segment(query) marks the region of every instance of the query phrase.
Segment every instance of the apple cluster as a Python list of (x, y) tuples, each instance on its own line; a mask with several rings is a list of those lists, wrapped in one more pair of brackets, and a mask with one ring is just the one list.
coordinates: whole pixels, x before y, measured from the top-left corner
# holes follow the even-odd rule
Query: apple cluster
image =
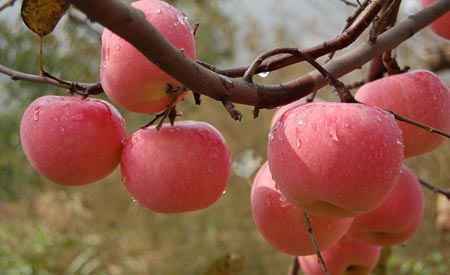
[(310, 214), (313, 232), (331, 274), (369, 274), (377, 263), (381, 247), (401, 244), (413, 236), (423, 218), (424, 201), (420, 181), (405, 164), (403, 160), (430, 152), (442, 144), (444, 138), (425, 130), (395, 119), (391, 111), (438, 129), (450, 132), (450, 92), (444, 83), (431, 71), (417, 70), (383, 78), (363, 85), (355, 95), (358, 103), (342, 103), (319, 101), (309, 103), (303, 99), (279, 108), (273, 118), (268, 140), (268, 160), (260, 169), (254, 180), (251, 196), (253, 218), (263, 237), (275, 248), (285, 253), (299, 257), (299, 262), (306, 275), (323, 274), (303, 218), (305, 211)]
[[(411, 238), (422, 221), (424, 204), (422, 190), (418, 179), (404, 163), (405, 159), (431, 152), (444, 141), (442, 137), (404, 122), (397, 121), (390, 111), (447, 132), (450, 132), (450, 91), (435, 74), (424, 69), (383, 78), (366, 84), (360, 88), (355, 97), (359, 103), (311, 102), (301, 100), (282, 107), (275, 113), (268, 139), (268, 160), (257, 173), (251, 191), (251, 204), (254, 221), (262, 236), (275, 248), (285, 253), (296, 256), (306, 275), (321, 274), (315, 247), (310, 240), (310, 234), (304, 220), (305, 213), (310, 216), (313, 232), (331, 274), (368, 274), (377, 263), (381, 247), (399, 244)], [(30, 104), (23, 115), (20, 130), (22, 147), (30, 163), (40, 174), (57, 183), (69, 186), (79, 186), (95, 182), (109, 175), (119, 164), (125, 188), (139, 204), (154, 211), (164, 213), (178, 213), (206, 208), (218, 200), (224, 191), (230, 176), (231, 155), (223, 137), (213, 126), (203, 122), (181, 121), (172, 126), (165, 124), (160, 130), (150, 125), (128, 135), (125, 126), (125, 121), (113, 105), (103, 100), (70, 96), (43, 96)], [(170, 93), (167, 88), (181, 86), (178, 82), (149, 61), (129, 43), (105, 28), (102, 37), (100, 80), (108, 98), (114, 103), (132, 112), (149, 114), (163, 111), (184, 97), (184, 92)], [(185, 15), (164, 1), (156, 0), (141, 0), (132, 4), (176, 48), (189, 58), (196, 59), (195, 38)], [(436, 32), (448, 37), (448, 21), (435, 23)], [(426, 5), (433, 1), (423, 1)]]
[[(44, 96), (31, 103), (23, 114), (20, 131), (21, 144), (30, 163), (40, 174), (59, 184), (71, 186), (79, 186), (95, 182), (109, 175), (120, 164), (123, 182), (127, 190), (140, 205), (157, 212), (166, 213), (177, 213), (206, 208), (219, 199), (225, 190), (231, 169), (231, 155), (223, 137), (213, 126), (203, 122), (186, 121), (176, 122), (174, 126), (165, 124), (159, 130), (152, 126), (146, 127), (128, 135), (125, 128), (125, 121), (113, 105), (103, 100), (70, 96)], [(162, 111), (184, 94), (173, 95), (167, 92), (167, 86), (176, 87), (179, 83), (150, 62), (137, 50), (127, 42), (106, 29), (103, 33), (100, 72), (102, 86), (111, 101), (129, 111), (143, 113), (154, 113)], [(179, 49), (190, 58), (196, 58), (194, 35), (185, 15), (164, 1), (156, 0), (142, 0), (131, 4), (136, 8), (142, 11), (148, 21), (156, 27), (174, 47)]]

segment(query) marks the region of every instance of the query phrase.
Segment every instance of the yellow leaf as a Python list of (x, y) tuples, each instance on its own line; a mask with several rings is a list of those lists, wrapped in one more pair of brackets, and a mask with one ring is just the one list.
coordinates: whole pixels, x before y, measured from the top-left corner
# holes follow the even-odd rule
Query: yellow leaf
[(24, 22), (30, 30), (41, 36), (44, 36), (52, 32), (55, 27), (70, 5), (64, 0), (24, 0), (22, 4), (21, 13), (22, 18)]

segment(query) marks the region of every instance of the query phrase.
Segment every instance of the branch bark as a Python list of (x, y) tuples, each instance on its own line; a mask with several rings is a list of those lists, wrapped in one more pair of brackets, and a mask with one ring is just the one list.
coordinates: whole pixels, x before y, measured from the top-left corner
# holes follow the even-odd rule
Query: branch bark
[(37, 83), (53, 85), (54, 86), (70, 90), (70, 91), (78, 93), (85, 95), (92, 94), (99, 94), (103, 92), (103, 90), (100, 83), (79, 83), (71, 81), (54, 79), (49, 77), (31, 74), (26, 73), (15, 70), (0, 64), (0, 73), (9, 76), (12, 80), (17, 81), (23, 80)]
[[(143, 13), (117, 0), (99, 0), (95, 1), (83, 0), (68, 0), (73, 4), (93, 21), (98, 22), (132, 44), (150, 60), (190, 89), (197, 92), (221, 101), (228, 100), (232, 102), (265, 108), (271, 108), (282, 105), (301, 98), (313, 92), (327, 84), (327, 80), (316, 71), (289, 82), (276, 85), (261, 85), (249, 83), (241, 79), (232, 79), (213, 72), (191, 60), (187, 59), (180, 50), (173, 48), (169, 42), (150, 24), (146, 20)], [(450, 10), (450, 0), (440, 0), (433, 5), (409, 17), (394, 27), (379, 36), (375, 44), (365, 43), (343, 56), (332, 61), (323, 67), (336, 77), (342, 76), (362, 66), (376, 56), (387, 50), (394, 48), (439, 17)]]

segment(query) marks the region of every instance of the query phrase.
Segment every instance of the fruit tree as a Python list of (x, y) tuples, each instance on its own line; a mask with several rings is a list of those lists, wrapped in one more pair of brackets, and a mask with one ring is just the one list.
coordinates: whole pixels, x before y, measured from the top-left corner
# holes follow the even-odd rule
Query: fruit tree
[[(234, 165), (232, 151), (220, 127), (197, 119), (186, 119), (186, 112), (213, 106), (213, 113), (222, 113), (239, 128), (237, 140), (253, 133), (239, 124), (246, 120), (256, 122), (271, 109), (276, 109), (267, 137), (262, 138), (268, 151), (254, 178), (247, 203), (252, 214), (239, 219), (252, 219), (252, 226), (267, 246), (294, 260), (288, 274), (385, 274), (391, 246), (403, 244), (415, 235), (426, 220), (426, 200), (424, 189), (450, 200), (450, 191), (429, 180), (408, 166), (411, 160), (435, 151), (450, 139), (450, 93), (448, 85), (434, 69), (408, 65), (398, 57), (402, 52), (401, 45), (425, 29), (447, 49), (450, 36), (450, 0), (339, 0), (340, 4), (351, 10), (341, 33), (312, 47), (278, 47), (254, 53), (248, 65), (224, 69), (205, 60), (202, 54), (222, 43), (213, 24), (205, 27), (186, 15), (182, 1), (140, 0), (131, 3), (117, 0), (22, 0), (20, 4), (20, 18), (37, 39), (32, 44), (35, 54), (27, 58), (35, 60), (28, 73), (16, 68), (19, 57), (0, 65), (0, 73), (15, 81), (62, 89), (65, 94), (49, 92), (42, 96), (22, 100), (30, 103), (23, 111), (17, 131), (21, 148), (33, 171), (64, 190), (89, 188), (114, 173), (121, 176), (122, 197), (128, 197), (153, 217), (174, 216), (180, 217), (199, 212), (218, 204), (228, 189)], [(71, 80), (57, 73), (48, 54), (61, 21), (66, 17), (97, 37), (99, 64), (95, 69), (98, 81)], [(289, 79), (272, 82), (264, 81), (268, 73), (275, 74), (301, 64), (312, 67), (308, 73), (297, 73)], [(219, 262), (205, 274), (239, 274), (232, 270), (238, 260), (228, 254), (224, 262)], [(402, 3), (416, 1), (421, 7), (409, 16), (401, 16)], [(86, 271), (88, 264), (76, 265), (80, 259), (66, 268), (74, 275), (79, 267)], [(61, 47), (68, 52), (79, 41), (66, 39)], [(77, 66), (76, 61), (91, 58), (81, 52), (67, 66)], [(95, 198), (113, 208), (114, 201), (106, 195)], [(15, 5), (15, 0), (1, 2), (0, 12)], [(347, 79), (364, 66), (368, 72), (358, 74), (356, 81)], [(211, 5), (202, 12), (214, 12), (210, 1), (197, 1), (202, 5)], [(208, 28), (210, 34), (199, 43), (202, 31)], [(442, 59), (439, 66), (448, 69), (450, 61)], [(183, 108), (185, 101), (193, 102), (190, 110)], [(244, 113), (245, 106), (252, 108), (252, 115)], [(253, 257), (258, 257), (258, 250), (253, 250)]]

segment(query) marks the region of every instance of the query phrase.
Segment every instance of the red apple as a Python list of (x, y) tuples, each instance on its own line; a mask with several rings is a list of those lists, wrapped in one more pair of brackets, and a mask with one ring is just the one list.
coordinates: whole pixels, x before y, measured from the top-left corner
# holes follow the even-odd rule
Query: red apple
[[(416, 121), (447, 132), (450, 132), (450, 94), (448, 89), (444, 83), (432, 72), (423, 70), (419, 70), (387, 77), (366, 84), (360, 88), (355, 97), (359, 101), (369, 105), (377, 106), (384, 109), (393, 111)], [(404, 122), (398, 122), (403, 134), (405, 149), (405, 157), (410, 157), (420, 155), (431, 151), (439, 146), (446, 138)]]
[[(327, 266), (330, 275), (369, 275), (376, 265), (380, 257), (381, 247), (367, 244), (363, 242), (353, 239), (351, 239), (345, 236), (336, 244), (321, 253)], [(318, 259), (316, 255), (298, 257), (300, 266), (305, 275), (320, 275), (324, 274), (321, 269)]]
[[(313, 254), (315, 250), (312, 244), (307, 231), (304, 220), (304, 210), (287, 201), (277, 189), (272, 177), (267, 163), (265, 163), (258, 172), (254, 180), (251, 193), (251, 201), (253, 218), (262, 236), (275, 248), (285, 253), (293, 255), (306, 255)], [(335, 243), (346, 233), (352, 222), (352, 218), (317, 217), (311, 216), (312, 227), (321, 249), (325, 249)]]
[(177, 123), (173, 126), (165, 124), (159, 131), (154, 127), (149, 127), (137, 131), (126, 142), (122, 157), (121, 167), (124, 184), (131, 195), (143, 206), (157, 212), (166, 213), (177, 213), (206, 208), (219, 199), (224, 191), (230, 174), (230, 168), (231, 162), (230, 153), (221, 134), (213, 127), (207, 123), (199, 122), (185, 121)]
[[(109, 98), (119, 105), (133, 112), (146, 113), (160, 112), (170, 105), (172, 99), (166, 92), (168, 83), (175, 88), (179, 83), (152, 63), (133, 46), (107, 29), (105, 29), (102, 36), (102, 44), (101, 65), (100, 72), (101, 84)], [(193, 59), (196, 58), (195, 42), (192, 31), (193, 31), (185, 15), (164, 1), (156, 0), (142, 0), (132, 3), (133, 7), (141, 10), (144, 14), (148, 22), (152, 24), (173, 46), (183, 51), (186, 56)]]
[(405, 166), (403, 166), (399, 177), (397, 183), (394, 188), (389, 194), (381, 206), (369, 212), (356, 217), (349, 231), (349, 236), (353, 237), (372, 244), (387, 246), (399, 244), (412, 237), (422, 221), (424, 208), (423, 193), (421, 186), (416, 176)]
[[(450, 12), (448, 12), (436, 20), (431, 24), (431, 28), (435, 33), (443, 38), (448, 39), (446, 40), (450, 39)], [(437, 1), (435, 0), (421, 0), (423, 6), (426, 7)]]
[(377, 208), (394, 185), (403, 160), (403, 148), (401, 132), (392, 115), (378, 108), (360, 104), (330, 103), (312, 103), (289, 110), (272, 129), (269, 136), (268, 153), (270, 169), (274, 179), (281, 191), (288, 200), (308, 210), (313, 214), (338, 217), (353, 216)]
[(43, 96), (31, 103), (25, 111), (21, 120), (20, 135), (22, 147), (32, 166), (42, 175), (57, 183), (65, 185), (83, 185), (97, 181), (105, 177), (112, 172), (119, 163), (123, 146), (122, 142), (126, 136), (123, 119), (116, 109), (107, 102), (95, 99), (64, 96)]

